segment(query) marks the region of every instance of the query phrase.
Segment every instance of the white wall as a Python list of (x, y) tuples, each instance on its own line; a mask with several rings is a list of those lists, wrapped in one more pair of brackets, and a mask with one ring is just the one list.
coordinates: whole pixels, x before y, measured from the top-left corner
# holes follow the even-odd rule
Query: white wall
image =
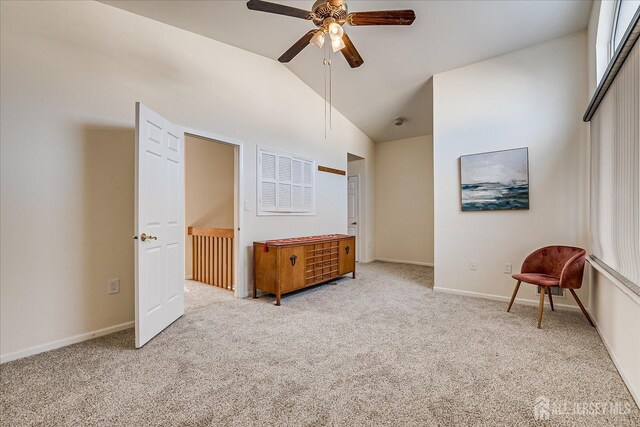
[(629, 291), (623, 291), (619, 286), (625, 285), (616, 285), (608, 275), (603, 274), (590, 267), (591, 283), (591, 295), (589, 309), (592, 319), (595, 323), (599, 333), (623, 379), (638, 405), (640, 405), (640, 334), (638, 330), (640, 323), (640, 297)]
[[(580, 121), (587, 104), (587, 66), (586, 31), (541, 44), (434, 76), (434, 161), (435, 191), (435, 286), (457, 292), (506, 300), (511, 296), (515, 283), (509, 274), (503, 274), (503, 264), (511, 263), (518, 272), (524, 258), (535, 249), (546, 245), (561, 244), (586, 247), (587, 243), (587, 125)], [(459, 156), (463, 155), (518, 147), (529, 147), (530, 209), (523, 211), (478, 212), (460, 212)], [(519, 300), (536, 301), (535, 286), (521, 286)], [(588, 303), (588, 283), (578, 293), (584, 304)], [(469, 261), (478, 261), (477, 271), (469, 270)], [(557, 304), (574, 304), (570, 296), (566, 300), (558, 299)]]
[[(638, 360), (640, 353), (640, 334), (637, 329), (640, 324), (640, 298), (629, 291), (623, 291), (624, 284), (614, 283), (615, 279), (592, 268), (588, 267), (590, 271), (590, 281), (591, 285), (589, 310), (601, 337), (626, 384), (638, 405), (640, 405), (640, 364)], [(607, 47), (610, 37), (613, 4), (611, 0), (596, 0), (593, 6), (588, 28), (589, 82), (589, 98), (594, 94), (599, 78), (608, 65)]]
[[(206, 227), (234, 229), (234, 220), (235, 147), (231, 145), (186, 135), (185, 140), (185, 221), (186, 227)], [(186, 234), (185, 239), (185, 275), (190, 278), (192, 274), (192, 237)]]
[(408, 262), (433, 265), (434, 260), (433, 191), (433, 135), (427, 135), (418, 137), (380, 143), (376, 144), (376, 254), (376, 258), (380, 260)]
[[(1, 115), (1, 218), (0, 355), (6, 360), (60, 345), (76, 337), (116, 325), (128, 326), (133, 319), (133, 222), (134, 102), (140, 101), (177, 124), (239, 139), (244, 142), (244, 198), (249, 206), (242, 223), (245, 266), (241, 295), (246, 295), (251, 263), (249, 246), (253, 240), (323, 233), (346, 232), (346, 177), (323, 173), (317, 175), (317, 216), (256, 217), (256, 144), (264, 145), (313, 158), (323, 165), (346, 170), (347, 151), (375, 161), (374, 143), (340, 114), (334, 111), (333, 131), (324, 140), (324, 100), (278, 62), (96, 2), (2, 2), (0, 11)], [(117, 277), (121, 279), (121, 293), (111, 296), (106, 295), (106, 280)], [(373, 162), (366, 172), (369, 182), (374, 182)], [(373, 230), (367, 237), (373, 242)]]

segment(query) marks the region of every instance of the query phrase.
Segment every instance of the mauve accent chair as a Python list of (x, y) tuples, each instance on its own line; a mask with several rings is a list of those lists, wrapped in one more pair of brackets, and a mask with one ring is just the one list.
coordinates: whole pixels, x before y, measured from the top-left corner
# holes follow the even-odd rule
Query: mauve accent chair
[(586, 254), (585, 249), (567, 246), (546, 246), (531, 253), (523, 262), (520, 274), (511, 275), (517, 282), (506, 312), (509, 312), (517, 295), (521, 282), (527, 283), (542, 287), (539, 303), (537, 328), (541, 328), (545, 293), (547, 293), (552, 311), (554, 310), (551, 288), (556, 287), (569, 289), (581, 310), (591, 326), (596, 327), (573, 289), (581, 288)]

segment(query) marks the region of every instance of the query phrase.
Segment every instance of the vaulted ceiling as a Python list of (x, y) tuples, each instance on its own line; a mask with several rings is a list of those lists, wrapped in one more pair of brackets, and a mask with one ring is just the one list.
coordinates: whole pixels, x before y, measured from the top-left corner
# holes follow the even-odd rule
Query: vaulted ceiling
[[(414, 9), (417, 17), (412, 26), (344, 27), (366, 63), (359, 68), (351, 69), (340, 55), (334, 57), (332, 63), (333, 106), (375, 141), (386, 141), (433, 133), (432, 108), (432, 75), (586, 29), (592, 4), (591, 0), (465, 1), (370, 1), (348, 0), (349, 12), (386, 9)], [(104, 3), (208, 37), (275, 60), (306, 32), (315, 27), (311, 22), (295, 18), (248, 10), (245, 1), (104, 0)], [(323, 52), (310, 45), (286, 66), (317, 93), (324, 95)], [(282, 1), (273, 0), (279, 3), (310, 10), (314, 0)], [(393, 119), (399, 116), (407, 119), (403, 126), (394, 126)]]

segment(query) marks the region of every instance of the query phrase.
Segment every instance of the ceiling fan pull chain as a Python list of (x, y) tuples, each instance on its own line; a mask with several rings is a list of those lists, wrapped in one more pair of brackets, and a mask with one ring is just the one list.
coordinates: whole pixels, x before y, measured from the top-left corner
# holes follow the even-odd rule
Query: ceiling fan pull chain
[(325, 84), (324, 87), (324, 97), (323, 101), (324, 109), (324, 132), (325, 138), (326, 140), (327, 132), (327, 114), (326, 95), (326, 91), (327, 93), (326, 86), (326, 60), (323, 60), (323, 68)]
[(331, 49), (329, 52), (329, 60), (328, 64), (329, 72), (329, 128), (332, 129), (332, 74), (331, 53)]
[(327, 133), (327, 62), (326, 55), (327, 57), (326, 48), (325, 49), (323, 62), (324, 82), (324, 131), (325, 139), (326, 141)]
[(327, 128), (331, 126), (331, 99), (330, 84), (331, 80), (330, 65), (330, 58), (331, 52), (329, 44), (325, 44), (324, 57), (323, 63), (324, 67), (324, 73), (325, 83), (324, 87), (325, 115), (325, 141), (327, 137)]

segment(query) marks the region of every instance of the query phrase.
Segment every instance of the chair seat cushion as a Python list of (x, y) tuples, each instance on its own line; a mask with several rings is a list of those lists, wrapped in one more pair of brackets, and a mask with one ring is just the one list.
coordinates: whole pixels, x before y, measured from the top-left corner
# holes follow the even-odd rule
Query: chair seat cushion
[(520, 274), (513, 274), (512, 277), (517, 280), (528, 283), (540, 286), (548, 287), (559, 286), (560, 279), (551, 275), (531, 273), (522, 273)]

